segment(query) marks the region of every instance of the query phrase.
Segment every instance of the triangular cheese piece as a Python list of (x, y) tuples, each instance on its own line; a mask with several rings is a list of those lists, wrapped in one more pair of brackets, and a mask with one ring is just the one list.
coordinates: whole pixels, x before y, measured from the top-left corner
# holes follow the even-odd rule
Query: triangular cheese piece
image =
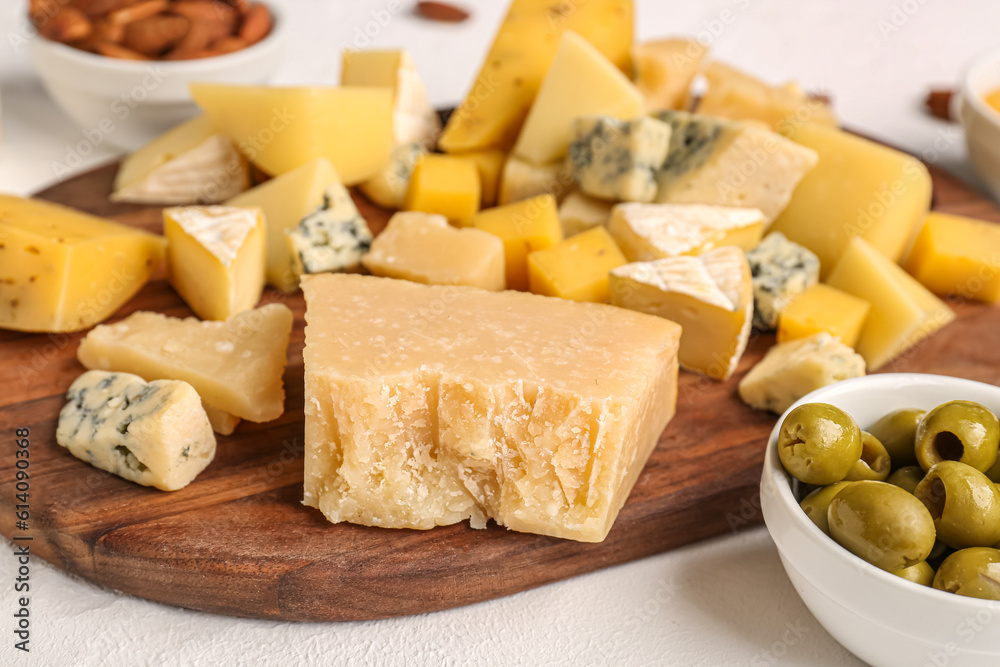
[(743, 251), (736, 246), (727, 246), (709, 251), (696, 257), (684, 256), (629, 264), (612, 270), (610, 276), (610, 291), (615, 305), (666, 318), (680, 324), (682, 328), (679, 356), (680, 363), (684, 368), (702, 373), (713, 379), (724, 380), (732, 375), (747, 345), (753, 312), (753, 294), (750, 268)]
[(579, 116), (597, 114), (626, 119), (643, 115), (645, 103), (640, 93), (624, 74), (599, 51), (584, 39), (568, 30), (563, 36), (554, 60), (541, 86), (514, 147), (515, 154), (537, 165), (548, 164), (565, 157), (573, 137), (573, 121)]
[(691, 83), (699, 70), (703, 59), (708, 54), (708, 48), (695, 39), (661, 39), (633, 45), (632, 54), (635, 84), (646, 99), (647, 111), (653, 112), (671, 109), (684, 109), (689, 107)]
[(224, 322), (173, 318), (158, 313), (139, 311), (114, 324), (95, 327), (81, 342), (78, 351), (78, 359), (87, 368), (132, 373), (148, 381), (166, 379), (186, 381), (196, 389), (204, 402), (231, 415), (255, 422), (266, 422), (278, 418), (284, 411), (283, 371), (286, 365), (286, 353), (293, 321), (292, 312), (283, 304), (269, 304), (258, 309), (241, 313)]

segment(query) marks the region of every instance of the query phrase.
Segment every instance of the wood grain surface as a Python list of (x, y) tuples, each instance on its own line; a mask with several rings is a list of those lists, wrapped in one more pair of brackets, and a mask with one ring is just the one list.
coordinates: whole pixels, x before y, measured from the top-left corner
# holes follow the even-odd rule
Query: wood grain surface
[[(737, 381), (774, 342), (771, 334), (752, 340), (733, 379), (721, 384), (682, 371), (677, 415), (666, 429), (608, 538), (602, 544), (587, 544), (509, 531), (493, 524), (483, 531), (460, 524), (421, 532), (329, 524), (317, 510), (302, 505), (303, 433), (303, 299), (267, 290), (263, 301), (286, 303), (296, 315), (285, 377), (286, 413), (269, 424), (242, 423), (231, 437), (220, 437), (216, 459), (188, 488), (170, 494), (142, 487), (90, 467), (55, 444), (54, 432), (66, 389), (84, 369), (74, 357), (81, 335), (34, 335), (0, 330), (0, 531), (7, 537), (29, 538), (32, 553), (75, 575), (128, 593), (174, 605), (235, 616), (295, 620), (360, 620), (429, 612), (500, 597), (760, 523), (758, 485), (766, 439), (776, 417), (747, 408), (736, 396)], [(954, 303), (959, 319), (882, 370), (943, 373), (1000, 384), (1000, 311), (980, 304)], [(52, 187), (37, 196), (158, 232), (162, 230), (159, 209), (109, 203), (107, 198), (117, 166), (112, 164)], [(935, 208), (1000, 222), (1000, 213), (985, 197), (932, 167)], [(15, 428), (30, 428), (30, 529), (17, 530), (14, 520)], [(181, 317), (191, 313), (164, 280), (153, 280), (111, 319), (119, 319), (137, 310), (153, 310)], [(376, 231), (384, 224), (385, 213), (359, 201)]]

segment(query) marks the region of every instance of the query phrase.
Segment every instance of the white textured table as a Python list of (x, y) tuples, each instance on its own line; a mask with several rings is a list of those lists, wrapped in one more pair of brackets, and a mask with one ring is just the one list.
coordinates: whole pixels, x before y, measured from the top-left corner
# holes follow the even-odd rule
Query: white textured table
[[(488, 603), (430, 615), (366, 623), (292, 624), (225, 618), (153, 604), (73, 579), (36, 560), (31, 567), (31, 654), (12, 649), (15, 562), (7, 552), (0, 559), (0, 664), (73, 665), (260, 665), (264, 664), (495, 665), (790, 665), (833, 666), (861, 664), (824, 632), (799, 600), (785, 576), (766, 530), (759, 528)], [(702, 34), (712, 42), (716, 55), (774, 82), (794, 77), (807, 88), (828, 91), (846, 125), (897, 144), (972, 181), (960, 133), (953, 126), (927, 118), (919, 109), (928, 85), (954, 83), (970, 58), (996, 44), (1000, 4), (990, 0), (958, 4), (923, 0), (812, 0), (710, 0), (695, 2), (638, 1), (638, 36), (646, 38), (668, 34)], [(0, 144), (0, 191), (27, 194), (56, 180), (55, 166), (82, 136), (46, 98), (22, 48), (14, 48), (11, 36), (22, 29), (24, 2), (0, 2), (0, 88), (3, 104), (3, 138)], [(423, 22), (405, 14), (396, 15), (371, 41), (375, 47), (405, 46), (413, 53), (436, 105), (454, 104), (465, 92), (495, 31), (506, 2), (462, 0), (475, 18), (457, 26)], [(284, 2), (295, 35), (276, 83), (336, 82), (341, 46), (354, 44), (358, 30), (389, 2), (296, 0)], [(82, 170), (115, 157), (115, 149), (101, 145), (78, 167)]]

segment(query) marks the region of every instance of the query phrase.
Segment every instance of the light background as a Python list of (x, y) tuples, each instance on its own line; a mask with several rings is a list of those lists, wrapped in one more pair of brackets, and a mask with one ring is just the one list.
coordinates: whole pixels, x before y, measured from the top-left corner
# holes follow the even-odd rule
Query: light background
[[(166, 607), (95, 587), (34, 560), (31, 579), (32, 651), (28, 657), (13, 650), (9, 622), (0, 621), (0, 664), (67, 665), (348, 665), (746, 665), (844, 666), (861, 664), (828, 636), (803, 606), (782, 571), (775, 548), (762, 527), (488, 603), (435, 614), (379, 622), (324, 624), (291, 624), (231, 619)], [(925, 116), (920, 103), (930, 85), (954, 85), (971, 58), (1000, 44), (1000, 4), (994, 1), (894, 0), (715, 0), (696, 2), (637, 0), (638, 37), (700, 33), (711, 41), (715, 55), (775, 83), (794, 78), (808, 89), (829, 92), (845, 125), (906, 148), (975, 183), (958, 128)], [(45, 95), (29, 64), (26, 50), (10, 39), (24, 27), (24, 1), (0, 2), (0, 90), (3, 106), (0, 151), (0, 191), (27, 194), (57, 180), (54, 167), (82, 137)], [(476, 73), (507, 2), (461, 0), (474, 12), (471, 20), (459, 25), (431, 24), (404, 13), (395, 16), (371, 41), (377, 47), (405, 46), (413, 54), (436, 105), (452, 105), (461, 98)], [(293, 37), (275, 83), (336, 83), (341, 48), (355, 43), (358, 32), (388, 1), (334, 0), (283, 0)], [(14, 610), (14, 558), (0, 554), (0, 620)], [(80, 170), (116, 158), (117, 150), (100, 145)]]

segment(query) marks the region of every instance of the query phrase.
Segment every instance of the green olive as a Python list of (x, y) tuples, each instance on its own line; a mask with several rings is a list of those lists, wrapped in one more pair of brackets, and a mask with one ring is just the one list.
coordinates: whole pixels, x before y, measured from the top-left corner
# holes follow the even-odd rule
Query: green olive
[(845, 477), (846, 481), (872, 480), (885, 481), (889, 475), (891, 467), (890, 457), (882, 443), (874, 435), (862, 430), (862, 452), (860, 457)]
[(883, 482), (866, 480), (851, 483), (834, 497), (828, 509), (828, 518), (831, 536), (843, 547), (875, 566), (891, 571), (909, 567), (927, 559), (935, 543), (934, 523), (929, 511), (915, 496), (896, 486)]
[(915, 465), (910, 465), (899, 468), (889, 475), (886, 481), (907, 491), (912, 493), (916, 487), (923, 478), (925, 474), (921, 467)]
[(931, 586), (935, 575), (935, 569), (926, 561), (922, 561), (909, 567), (891, 571), (891, 573), (909, 581), (926, 586)]
[(890, 413), (884, 416), (867, 430), (880, 440), (889, 454), (894, 468), (912, 465), (916, 465), (917, 460), (914, 448), (916, 429), (926, 411), (914, 408), (904, 408)]
[(927, 413), (921, 420), (917, 428), (915, 446), (916, 456), (921, 467), (926, 471), (939, 461), (960, 461), (982, 472), (989, 471), (996, 461), (1000, 436), (1000, 423), (994, 413), (982, 405), (971, 401), (956, 400), (942, 404)]
[(986, 547), (975, 547), (960, 550), (950, 555), (940, 566), (933, 580), (933, 588), (965, 596), (993, 600), (1000, 600), (1000, 550)]
[(800, 505), (809, 518), (826, 534), (830, 534), (827, 515), (829, 504), (840, 491), (852, 482), (842, 481), (814, 490), (801, 501)]
[(957, 461), (943, 461), (934, 465), (916, 488), (913, 494), (927, 507), (933, 519), (938, 538), (955, 549), (992, 546), (1000, 540), (1000, 491), (983, 473), (968, 465)]
[(801, 405), (791, 411), (784, 420), (779, 431), (778, 446), (779, 457), (786, 470), (801, 482), (823, 486), (842, 480), (860, 458), (862, 450), (861, 430), (851, 416), (839, 408), (824, 403), (810, 403)]
[(986, 471), (987, 476), (995, 483), (1000, 483), (1000, 452), (998, 452), (998, 456), (996, 461), (993, 466)]

